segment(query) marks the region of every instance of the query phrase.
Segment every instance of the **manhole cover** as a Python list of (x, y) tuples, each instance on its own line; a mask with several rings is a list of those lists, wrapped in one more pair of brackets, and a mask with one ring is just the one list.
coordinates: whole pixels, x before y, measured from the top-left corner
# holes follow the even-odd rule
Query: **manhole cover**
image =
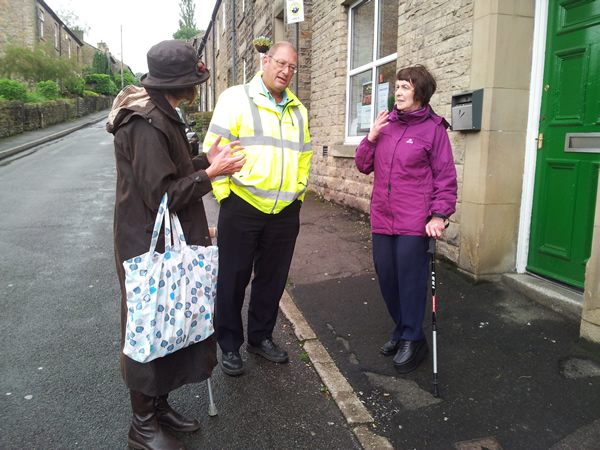
[(455, 445), (458, 450), (502, 450), (502, 448), (495, 438), (491, 437), (486, 438), (478, 439), (466, 441), (456, 443)]

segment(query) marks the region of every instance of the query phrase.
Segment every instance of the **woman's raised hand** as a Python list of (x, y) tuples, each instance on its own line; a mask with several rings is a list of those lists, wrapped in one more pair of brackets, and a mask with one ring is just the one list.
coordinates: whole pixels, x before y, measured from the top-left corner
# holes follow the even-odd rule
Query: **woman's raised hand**
[(227, 175), (231, 175), (241, 170), (246, 160), (246, 156), (241, 150), (245, 147), (239, 147), (240, 141), (233, 141), (226, 145), (222, 146), (218, 146), (222, 136), (219, 136), (209, 151), (207, 157), (210, 163), (210, 167), (205, 170), (212, 182), (217, 176)]
[(369, 141), (375, 142), (380, 133), (381, 129), (388, 125), (388, 119), (389, 113), (386, 109), (385, 111), (380, 112), (376, 118), (374, 123), (371, 128), (368, 137)]

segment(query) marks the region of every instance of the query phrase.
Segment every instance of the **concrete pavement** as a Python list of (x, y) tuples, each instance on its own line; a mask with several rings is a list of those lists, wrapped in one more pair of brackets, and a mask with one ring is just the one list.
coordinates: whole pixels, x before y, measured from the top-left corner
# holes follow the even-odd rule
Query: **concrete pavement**
[[(600, 359), (597, 348), (582, 346), (578, 338), (578, 322), (531, 301), (507, 284), (487, 282), (475, 284), (450, 265), (438, 263), (438, 363), (440, 398), (432, 397), (432, 356), (413, 373), (396, 375), (389, 357), (378, 355), (379, 346), (388, 339), (392, 325), (379, 291), (372, 263), (369, 223), (367, 216), (324, 201), (310, 192), (300, 213), (302, 224), (286, 293), (282, 299), (281, 308), (320, 377), (363, 448), (489, 449), (500, 448), (530, 449), (597, 448), (600, 441)], [(76, 121), (0, 140), (0, 158), (20, 152), (106, 118), (107, 110)], [(425, 319), (427, 337), (431, 340), (429, 311)]]

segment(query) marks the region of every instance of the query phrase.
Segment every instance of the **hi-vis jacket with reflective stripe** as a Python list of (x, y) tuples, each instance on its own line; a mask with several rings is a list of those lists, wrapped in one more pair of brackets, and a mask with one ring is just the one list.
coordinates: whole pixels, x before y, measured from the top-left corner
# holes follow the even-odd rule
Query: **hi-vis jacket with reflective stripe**
[(307, 110), (288, 88), (287, 93), (289, 98), (282, 115), (264, 92), (260, 72), (246, 85), (234, 86), (224, 91), (219, 98), (204, 142), (203, 151), (207, 152), (218, 136), (222, 135), (220, 146), (238, 139), (245, 148), (246, 162), (240, 172), (228, 177), (217, 177), (213, 182), (213, 191), (219, 203), (233, 192), (264, 213), (277, 214), (296, 199), (303, 200), (307, 188), (312, 154), (308, 126)]

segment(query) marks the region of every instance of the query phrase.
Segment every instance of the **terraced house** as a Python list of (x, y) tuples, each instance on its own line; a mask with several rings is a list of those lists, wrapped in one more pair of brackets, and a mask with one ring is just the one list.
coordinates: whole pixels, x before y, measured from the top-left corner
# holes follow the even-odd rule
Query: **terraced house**
[[(220, 92), (232, 85), (247, 82), (260, 68), (260, 56), (252, 45), (253, 38), (263, 35), (274, 41), (285, 39), (295, 44), (299, 51), (299, 71), (291, 87), (308, 108), (314, 153), (309, 187), (330, 200), (368, 213), (372, 180), (357, 173), (353, 158), (357, 145), (367, 133), (377, 112), (390, 107), (397, 68), (420, 63), (428, 67), (436, 76), (439, 87), (431, 102), (433, 109), (453, 124), (450, 133), (459, 179), (459, 203), (443, 242), (439, 246), (441, 254), (476, 279), (503, 279), (518, 286), (527, 277), (529, 286), (551, 290), (560, 301), (550, 305), (581, 322), (581, 337), (600, 344), (600, 198), (597, 194), (600, 152), (600, 0), (305, 0), (301, 2), (254, 0), (217, 0), (210, 27), (196, 45), (209, 67), (213, 68), (212, 78), (203, 88), (201, 109), (212, 110)], [(304, 22), (287, 24), (289, 3), (302, 3)]]

